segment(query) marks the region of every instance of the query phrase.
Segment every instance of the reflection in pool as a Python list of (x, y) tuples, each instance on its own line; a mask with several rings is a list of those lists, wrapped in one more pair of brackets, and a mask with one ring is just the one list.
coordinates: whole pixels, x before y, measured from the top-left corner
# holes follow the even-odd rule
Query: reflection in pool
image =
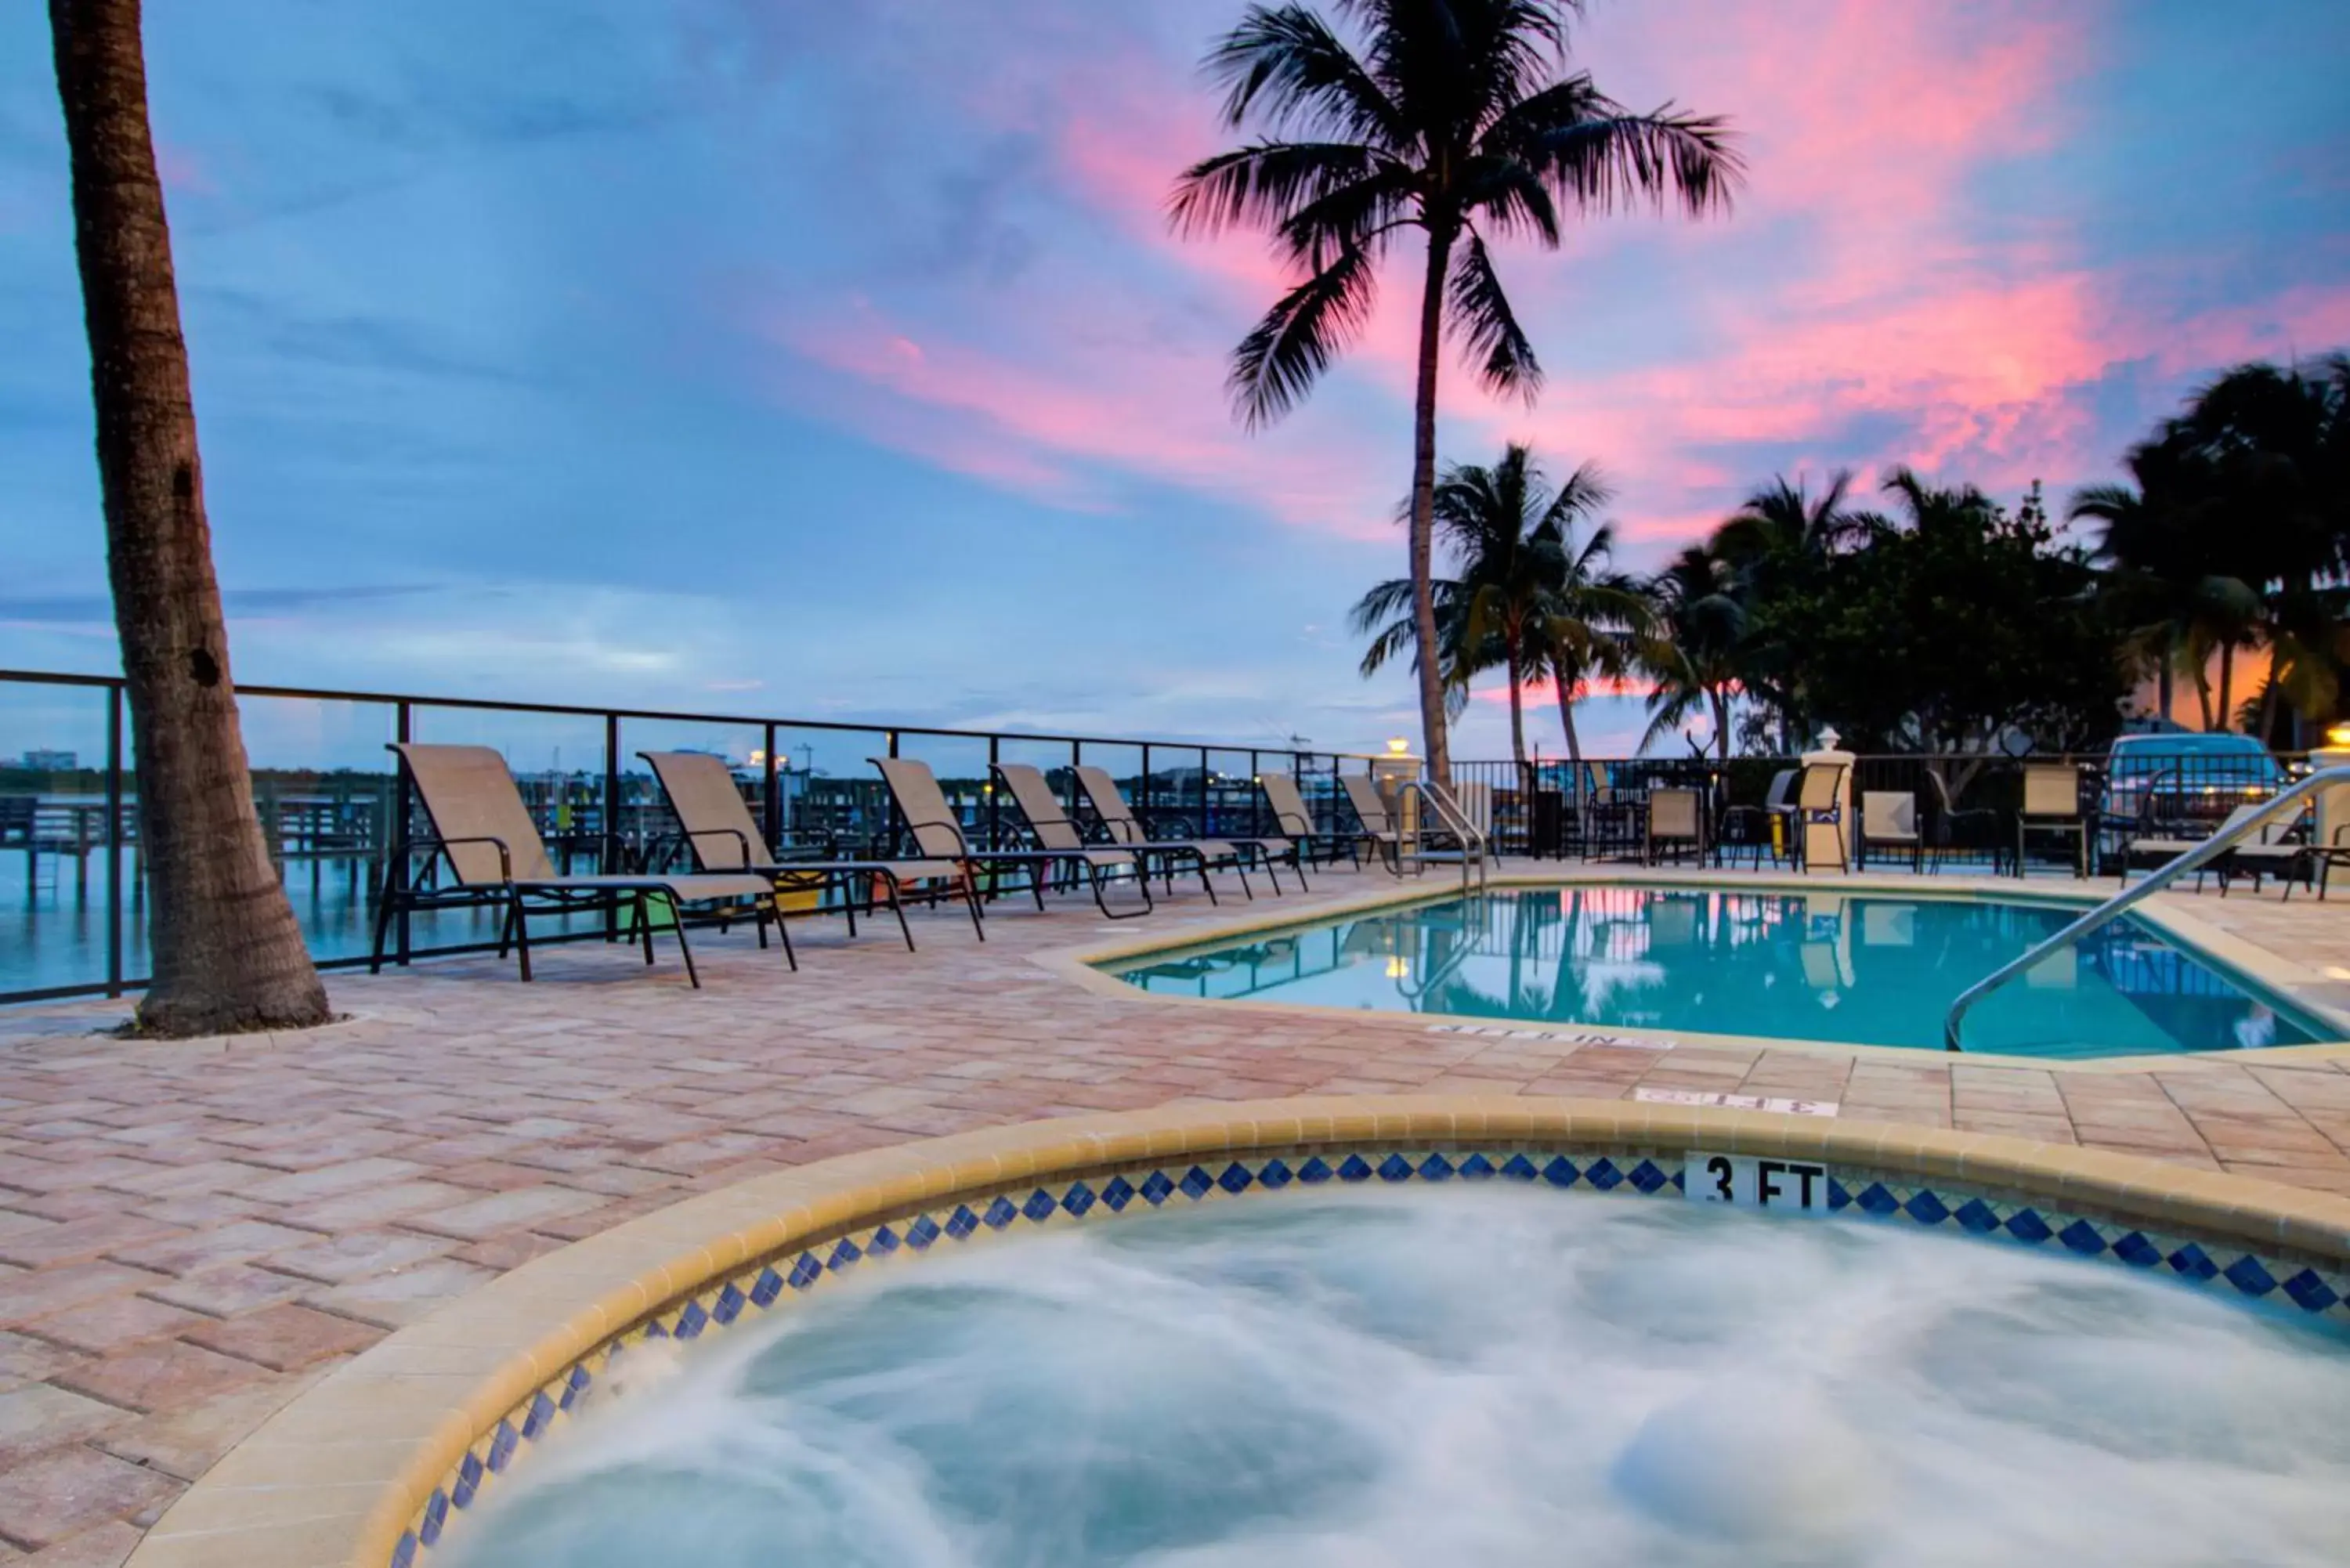
[(2350, 1349), (2339, 1330), (2068, 1255), (1852, 1220), (1773, 1220), (1681, 1202), (1457, 1186), (1255, 1199), (1046, 1231), (849, 1279), (778, 1316), (687, 1347), (668, 1380), (586, 1416), (498, 1490), (456, 1545), (465, 1568), (1414, 1568), (1457, 1561), (1505, 1568), (1905, 1568), (1958, 1564), (2337, 1565), (2350, 1524)]
[[(1943, 1012), (1960, 990), (2062, 927), (2077, 911), (2046, 905), (1972, 898), (1609, 886), (1523, 889), (1428, 903), (1106, 966), (1127, 981), (1153, 992), (1561, 1023), (1575, 1023), (1941, 1050)], [(2310, 1043), (2315, 1027), (2133, 920), (2122, 920), (1992, 994), (1968, 1019), (1969, 1050), (2073, 1057), (2238, 1049)]]

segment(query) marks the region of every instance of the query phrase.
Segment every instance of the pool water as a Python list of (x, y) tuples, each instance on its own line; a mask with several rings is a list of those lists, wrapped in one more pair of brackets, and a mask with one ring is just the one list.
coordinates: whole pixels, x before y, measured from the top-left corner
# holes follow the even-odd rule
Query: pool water
[(588, 1413), (499, 1487), (452, 1545), (467, 1568), (1419, 1568), (1451, 1561), (1521, 1568), (1639, 1563), (1666, 1568), (1917, 1568), (1983, 1563), (2339, 1564), (2350, 1513), (2350, 1337), (2187, 1287), (2041, 1251), (1856, 1220), (1777, 1220), (1682, 1203), (1460, 1188), (1270, 1198), (1035, 1235), (845, 1282), (777, 1317), (629, 1369), (640, 1386)]
[[(2078, 910), (2026, 902), (1845, 894), (1611, 886), (1526, 889), (1418, 904), (1104, 967), (1149, 992), (1546, 1023), (1609, 1025), (1943, 1050), (1943, 1016), (1960, 992), (2074, 919)], [(1968, 1050), (2057, 1057), (2178, 1053), (2305, 1044), (2320, 1037), (2314, 1024), (2127, 918), (1995, 991), (1969, 1012), (1963, 1037)]]

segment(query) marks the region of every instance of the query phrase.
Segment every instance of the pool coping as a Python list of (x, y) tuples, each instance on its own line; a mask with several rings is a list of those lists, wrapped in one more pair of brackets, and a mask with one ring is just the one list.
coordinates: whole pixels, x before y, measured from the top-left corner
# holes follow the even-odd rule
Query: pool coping
[(525, 1263), (380, 1342), (296, 1398), (233, 1449), (165, 1513), (129, 1558), (130, 1568), (376, 1568), (414, 1555), (416, 1520), (461, 1467), (480, 1474), (479, 1450), (494, 1431), (513, 1453), (510, 1419), (573, 1368), (748, 1265), (951, 1200), (1127, 1166), (1209, 1159), (1263, 1151), (1526, 1147), (1638, 1148), (1677, 1158), (1694, 1150), (1815, 1160), (1977, 1189), (2324, 1267), (2350, 1292), (2350, 1199), (2126, 1155), (1989, 1135), (1728, 1109), (1514, 1096), (1318, 1096), (1234, 1103), (1180, 1102), (1151, 1110), (1055, 1119), (911, 1142), (824, 1160), (682, 1201)]
[[(2313, 992), (2340, 988), (2306, 967), (2193, 916), (2150, 901), (2137, 906), (2132, 915), (2188, 949), (2281, 996), (2339, 1038), (2253, 1050), (2120, 1055), (2081, 1060), (1972, 1051), (1938, 1053), (1921, 1048), (1575, 1022), (1524, 1021), (1431, 1012), (1374, 1011), (1367, 1016), (1440, 1026), (1500, 1028), (1585, 1044), (1624, 1044), (1641, 1049), (1787, 1050), (1914, 1064), (1921, 1061), (2096, 1075), (2192, 1070), (2220, 1063), (2265, 1062), (2283, 1065), (2350, 1058), (2350, 1010)], [(1096, 966), (1158, 953), (1180, 951), (1240, 937), (1458, 897), (1448, 876), (1438, 888), (1398, 888), (1328, 901), (1301, 914), (1263, 909), (1197, 918), (1147, 940), (1137, 933), (1034, 953), (1030, 961), (1096, 995), (1165, 1005), (1254, 1011), (1361, 1023), (1365, 1011), (1339, 1006), (1246, 998), (1191, 997), (1143, 991)], [(2109, 897), (2085, 890), (2022, 887), (2005, 877), (1935, 877), (1938, 887), (1920, 888), (1918, 877), (1865, 873), (1814, 874), (1768, 872), (1740, 876), (1734, 890), (1859, 896), (1889, 893), (1920, 898), (1988, 898), (2086, 910)], [(1625, 867), (1545, 872), (1517, 870), (1492, 875), (1487, 889), (1589, 887), (1723, 886), (1722, 873), (1680, 868)]]

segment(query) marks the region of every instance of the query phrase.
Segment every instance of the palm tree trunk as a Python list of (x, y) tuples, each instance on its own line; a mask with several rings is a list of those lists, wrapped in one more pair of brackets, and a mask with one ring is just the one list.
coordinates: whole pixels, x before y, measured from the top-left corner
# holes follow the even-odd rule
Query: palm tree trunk
[(1714, 739), (1717, 759), (1725, 764), (1729, 757), (1729, 738), (1726, 695), (1721, 688), (1715, 688), (1709, 691), (1714, 725)]
[(1513, 643), (1507, 657), (1513, 753), (1521, 788), (1529, 787), (1521, 687), (1523, 676), (1519, 653)]
[(92, 359), (98, 455), (111, 581), (135, 747), (138, 827), (150, 898), (153, 979), (138, 1012), (142, 1031), (181, 1036), (311, 1025), (328, 1018), (328, 1001), (262, 837), (230, 678), (224, 621), (211, 558), (190, 383), (166, 220), (149, 125), (138, 0), (50, 0), (55, 66), (68, 141), (77, 249)]
[(1453, 235), (1449, 228), (1430, 227), (1420, 327), (1415, 408), (1415, 449), (1409, 524), (1409, 552), (1418, 659), (1419, 691), (1428, 770), (1436, 782), (1450, 785), (1450, 760), (1432, 589), (1432, 547), (1436, 402), (1444, 283)]
[(1580, 777), (1583, 759), (1574, 711), (1573, 682), (1563, 670), (1557, 673), (1557, 695), (1565, 742), (1573, 770), (1576, 777)]
[(2159, 716), (2166, 724), (2172, 721), (2173, 683), (2173, 668), (2177, 658), (2176, 635), (2167, 639), (2160, 658), (2158, 680)]
[(2232, 731), (2235, 722), (2232, 705), (2232, 669), (2234, 644), (2229, 641), (2222, 643), (2220, 653), (2220, 680), (2219, 696), (2219, 728), (2224, 731)]

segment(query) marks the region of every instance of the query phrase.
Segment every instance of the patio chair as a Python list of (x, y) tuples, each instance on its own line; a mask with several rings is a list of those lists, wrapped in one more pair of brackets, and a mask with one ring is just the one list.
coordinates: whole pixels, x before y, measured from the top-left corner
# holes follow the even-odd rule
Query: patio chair
[(1702, 792), (1693, 788), (1660, 788), (1649, 792), (1643, 846), (1644, 864), (1658, 865), (1665, 850), (1670, 849), (1678, 857), (1683, 852), (1692, 853), (1701, 864), (1706, 852)]
[(1224, 868), (1237, 875), (1246, 897), (1253, 901), (1254, 897), (1246, 874), (1250, 864), (1263, 853), (1249, 842), (1212, 838), (1165, 840), (1155, 838), (1134, 813), (1107, 771), (1097, 765), (1081, 764), (1074, 770), (1085, 796), (1108, 841), (1159, 860), (1171, 892), (1172, 871), (1179, 863), (1194, 868), (1212, 902), (1218, 902), (1209, 873)]
[[(763, 949), (770, 919), (782, 929), (772, 881), (753, 874), (563, 876), (556, 872), (540, 835), (500, 753), (485, 746), (391, 743), (432, 827), (432, 839), (409, 842), (403, 824), (386, 866), (369, 970), (379, 973), (391, 921), (400, 913), (457, 908), (502, 908), (505, 914), (497, 948), (501, 959), (512, 945), (522, 981), (532, 980), (528, 921), (532, 913), (628, 912), (629, 924), (617, 934), (641, 940), (646, 964), (652, 964), (656, 913), (674, 932), (691, 983), (699, 990), (699, 980), (685, 930), (687, 909), (707, 913), (720, 924), (747, 915), (755, 921)], [(419, 848), (428, 851), (427, 869), (445, 860), (454, 885), (416, 887), (400, 873)], [(796, 967), (787, 940), (785, 956)]]
[(1794, 854), (1795, 809), (1789, 799), (1800, 770), (1790, 768), (1775, 772), (1762, 804), (1729, 805), (1721, 813), (1715, 853), (1726, 861), (1735, 851), (1752, 848), (1758, 871), (1766, 850), (1777, 860), (1781, 850), (1773, 838), (1773, 825), (1779, 826), (1789, 854)]
[(1357, 846), (1367, 842), (1396, 875), (1400, 876), (1402, 836), (1400, 826), (1373, 779), (1368, 774), (1341, 774), (1340, 781), (1349, 805), (1357, 818), (1358, 829), (1354, 841)]
[(1809, 829), (1815, 825), (1832, 827), (1837, 847), (1835, 868), (1841, 871), (1851, 863), (1851, 846), (1843, 796), (1844, 783), (1848, 770), (1846, 764), (1835, 763), (1805, 763), (1798, 780), (1794, 823), (1797, 865), (1809, 870)]
[[(1935, 795), (1937, 809), (1933, 831), (1937, 849), (1944, 851), (1981, 848), (1991, 856), (1993, 875), (1998, 874), (2004, 851), (2000, 810), (1991, 806), (1962, 807), (1958, 805), (1947, 781), (1939, 768), (1929, 764), (1924, 774)], [(1980, 836), (1980, 844), (1960, 843), (1961, 838)], [(1970, 834), (1970, 825), (1979, 830)]]
[(1913, 874), (1922, 868), (1923, 836), (1919, 829), (1916, 794), (1898, 791), (1864, 791), (1858, 842), (1860, 867), (1866, 869), (1871, 846), (1888, 846), (1897, 850), (1907, 849)]
[(1360, 869), (1359, 841), (1351, 836), (1319, 832), (1296, 781), (1285, 774), (1265, 774), (1258, 781), (1277, 827), (1309, 855), (1315, 845), (1323, 846), (1323, 864), (1332, 864), (1341, 846), (1348, 851), (1357, 869)]
[[(2089, 823), (2081, 805), (2080, 769), (2073, 764), (2029, 763), (2022, 770), (2022, 800), (2018, 813), (2016, 876), (2022, 877), (2031, 834), (2068, 836), (2074, 840), (2075, 877), (2088, 876)], [(2123, 858), (2123, 876), (2126, 877), (2129, 855), (2126, 849)]]
[[(1063, 868), (1085, 874), (1102, 915), (1112, 919), (1137, 917), (1152, 911), (1148, 870), (1140, 855), (1130, 849), (1086, 846), (1081, 830), (1066, 813), (1042, 771), (1030, 764), (998, 763), (993, 767), (1039, 851)], [(1107, 873), (1122, 870), (1130, 875), (1142, 898), (1142, 909), (1121, 913), (1111, 910), (1103, 893)]]
[(915, 896), (933, 904), (960, 887), (964, 868), (956, 863), (817, 857), (799, 859), (777, 856), (769, 846), (723, 759), (704, 753), (641, 752), (678, 820), (684, 843), (696, 867), (706, 872), (746, 871), (769, 879), (779, 897), (813, 891), (819, 897), (837, 889), (851, 937), (856, 936), (859, 898), (870, 914), (878, 883), (883, 903), (895, 915), (909, 950), (916, 950), (905, 910), (910, 884), (929, 889)]

